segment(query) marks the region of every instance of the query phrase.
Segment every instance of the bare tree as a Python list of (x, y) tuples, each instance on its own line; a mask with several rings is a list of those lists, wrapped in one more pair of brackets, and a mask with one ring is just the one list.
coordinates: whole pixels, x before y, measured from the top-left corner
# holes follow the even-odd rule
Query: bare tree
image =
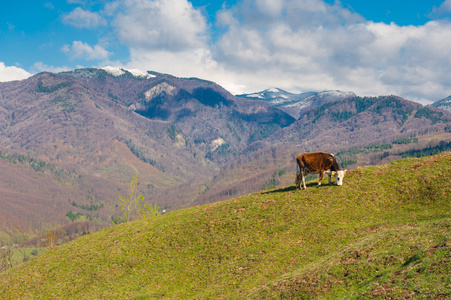
[(21, 253), (23, 257), (22, 261), (25, 262), (29, 260), (30, 258), (26, 253), (26, 248), (23, 247), (21, 248), (16, 249), (20, 252), (18, 253)]
[(2, 272), (7, 270), (10, 268), (12, 268), (12, 264), (11, 260), (13, 253), (12, 248), (10, 247), (5, 246), (1, 248), (0, 249), (0, 272)]
[(49, 230), (44, 236), (43, 241), (42, 241), (44, 246), (49, 248), (51, 249), (55, 248), (59, 241), (65, 234), (65, 233), (64, 229), (60, 228), (54, 228), (56, 229)]
[(138, 194), (137, 188), (138, 180), (138, 176), (136, 175), (131, 182), (126, 197), (123, 196), (118, 193), (118, 199), (117, 197), (116, 207), (118, 207), (123, 211), (118, 215), (116, 211), (116, 215), (111, 217), (114, 224), (118, 224), (130, 221), (133, 217), (154, 216), (159, 214), (159, 208), (156, 204), (152, 205), (144, 203), (144, 197), (140, 194)]
[(137, 188), (138, 176), (136, 175), (131, 182), (129, 188), (127, 195), (124, 197), (118, 193), (117, 203), (118, 205), (126, 215), (122, 218), (124, 222), (129, 222), (132, 215), (132, 214), (136, 212), (140, 204), (140, 203), (144, 201), (144, 197), (141, 195), (137, 195)]

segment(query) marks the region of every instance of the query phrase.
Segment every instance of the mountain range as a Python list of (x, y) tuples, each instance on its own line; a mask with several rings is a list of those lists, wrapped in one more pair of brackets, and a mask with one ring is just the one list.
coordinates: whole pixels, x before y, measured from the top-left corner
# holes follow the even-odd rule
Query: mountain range
[(319, 106), (325, 103), (337, 101), (348, 98), (357, 96), (352, 92), (331, 91), (315, 92), (308, 92), (296, 94), (288, 92), (278, 88), (271, 88), (257, 93), (236, 95), (237, 97), (265, 101), (276, 107), (277, 107), (286, 112), (295, 118), (299, 118), (301, 111), (310, 107), (314, 107)]
[(389, 161), (403, 157), (404, 153), (438, 147), (446, 148), (451, 138), (451, 113), (439, 108), (422, 105), (396, 96), (358, 97), (354, 93), (333, 91), (292, 94), (279, 89), (272, 89), (253, 94), (234, 96), (213, 82), (196, 78), (180, 78), (165, 74), (107, 67), (103, 69), (90, 68), (58, 73), (40, 73), (26, 80), (0, 83), (0, 165), (4, 171), (0, 180), (0, 229), (11, 235), (11, 228), (17, 228), (21, 231), (43, 231), (54, 226), (71, 223), (68, 212), (78, 213), (85, 219), (108, 224), (114, 211), (117, 194), (124, 194), (133, 176), (138, 175), (138, 190), (148, 202), (158, 204), (161, 210), (169, 210), (221, 200), (234, 196), (278, 186), (292, 184), (294, 176), (294, 154), (305, 151), (325, 151), (335, 153), (342, 167), (350, 168)]

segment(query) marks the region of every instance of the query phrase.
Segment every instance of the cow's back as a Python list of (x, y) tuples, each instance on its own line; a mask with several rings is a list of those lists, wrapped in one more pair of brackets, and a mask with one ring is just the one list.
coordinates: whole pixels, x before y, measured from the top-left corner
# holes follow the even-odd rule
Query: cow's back
[(339, 169), (334, 156), (330, 153), (318, 152), (311, 153), (302, 153), (297, 156), (296, 159), (300, 167), (306, 168), (313, 173), (317, 172), (321, 170), (326, 171), (326, 170), (337, 171)]

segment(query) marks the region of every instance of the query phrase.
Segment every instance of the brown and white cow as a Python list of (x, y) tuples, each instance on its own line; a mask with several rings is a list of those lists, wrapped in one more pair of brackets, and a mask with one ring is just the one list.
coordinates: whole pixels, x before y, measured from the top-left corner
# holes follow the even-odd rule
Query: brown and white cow
[(319, 174), (319, 181), (318, 186), (320, 186), (322, 180), (325, 173), (329, 176), (329, 185), (331, 185), (331, 175), (335, 175), (336, 181), (338, 186), (341, 186), (343, 183), (343, 178), (346, 170), (341, 170), (333, 154), (329, 153), (319, 152), (314, 152), (312, 153), (303, 153), (299, 154), (296, 158), (297, 169), (296, 180), (296, 187), (301, 189), (301, 181), (305, 190), (306, 188), (305, 181), (305, 177), (310, 173)]

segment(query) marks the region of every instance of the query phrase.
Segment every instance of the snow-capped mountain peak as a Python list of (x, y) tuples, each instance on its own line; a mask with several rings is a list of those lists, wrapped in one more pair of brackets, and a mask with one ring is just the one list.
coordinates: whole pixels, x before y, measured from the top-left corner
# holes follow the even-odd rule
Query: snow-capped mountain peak
[(101, 69), (114, 76), (120, 76), (126, 73), (127, 72), (131, 73), (133, 76), (138, 77), (143, 77), (148, 79), (151, 78), (156, 77), (155, 75), (151, 74), (150, 75), (147, 71), (143, 71), (138, 69), (126, 69), (117, 67), (107, 66), (102, 68)]
[(451, 96), (448, 96), (448, 97), (441, 100), (435, 102), (431, 104), (431, 106), (443, 109), (451, 112)]
[(286, 92), (282, 90), (277, 88), (272, 88), (265, 90), (268, 92), (277, 93), (282, 92)]
[(298, 119), (300, 111), (311, 106), (316, 106), (328, 102), (338, 101), (343, 99), (357, 96), (352, 92), (344, 92), (336, 90), (331, 90), (319, 92), (292, 93), (286, 91), (278, 88), (272, 88), (259, 92), (250, 94), (236, 95), (238, 97), (257, 100), (263, 100), (283, 110)]

